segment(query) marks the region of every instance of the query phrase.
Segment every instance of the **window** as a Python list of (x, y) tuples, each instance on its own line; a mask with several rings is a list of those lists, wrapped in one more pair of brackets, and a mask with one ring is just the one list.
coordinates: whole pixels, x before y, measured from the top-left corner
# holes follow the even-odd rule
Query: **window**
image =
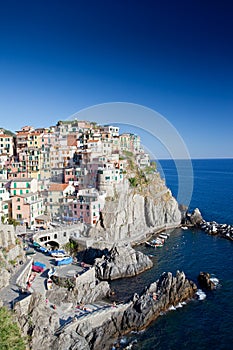
[(54, 239), (57, 239), (57, 234), (54, 234)]
[(23, 194), (23, 190), (21, 188), (20, 192), (21, 196)]
[(67, 234), (66, 233), (65, 231), (63, 234), (63, 235), (65, 238)]
[(20, 202), (20, 198), (17, 198), (17, 201)]
[(17, 214), (17, 219), (22, 219), (22, 215), (21, 214)]
[(13, 194), (16, 195), (16, 190), (15, 191), (14, 189)]
[(19, 206), (17, 206), (17, 210), (20, 210), (22, 208)]
[(17, 188), (17, 183), (14, 183), (14, 188)]

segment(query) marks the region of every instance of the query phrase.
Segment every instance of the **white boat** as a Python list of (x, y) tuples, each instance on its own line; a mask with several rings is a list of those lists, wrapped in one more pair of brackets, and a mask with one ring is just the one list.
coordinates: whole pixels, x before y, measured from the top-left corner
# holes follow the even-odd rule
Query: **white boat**
[(166, 234), (159, 234), (159, 236), (158, 237), (162, 239), (167, 239), (169, 236)]
[(51, 256), (57, 258), (61, 257), (62, 258), (66, 257), (67, 255), (61, 252), (55, 252), (57, 253), (52, 253)]
[(181, 229), (186, 230), (189, 228), (186, 226), (182, 226)]
[(71, 257), (67, 255), (63, 255), (62, 257), (57, 257), (56, 256), (55, 261), (60, 261)]

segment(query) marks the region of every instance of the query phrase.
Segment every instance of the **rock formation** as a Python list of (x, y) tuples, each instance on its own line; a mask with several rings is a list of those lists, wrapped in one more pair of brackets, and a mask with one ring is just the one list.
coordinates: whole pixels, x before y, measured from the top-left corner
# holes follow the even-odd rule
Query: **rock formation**
[(134, 276), (152, 267), (153, 264), (149, 257), (139, 251), (135, 251), (129, 244), (115, 244), (109, 252), (101, 258), (97, 258), (95, 264), (96, 274), (99, 279), (104, 280), (113, 280), (115, 279)]
[(94, 267), (77, 277), (68, 278), (64, 277), (62, 278), (54, 275), (52, 278), (55, 284), (60, 286), (50, 291), (47, 291), (46, 295), (52, 304), (53, 303), (59, 305), (66, 302), (71, 302), (75, 305), (78, 303), (92, 303), (98, 300), (103, 298), (110, 293), (110, 287), (108, 283), (104, 281), (100, 281), (96, 278), (95, 269)]
[(205, 272), (200, 272), (199, 276), (198, 277), (198, 281), (201, 287), (203, 288), (212, 290), (216, 288), (216, 285), (212, 279), (211, 281), (211, 277), (209, 273)]
[(14, 227), (11, 225), (5, 225), (1, 224), (0, 227), (0, 284), (0, 289), (4, 288), (9, 284), (9, 280), (13, 272), (14, 272), (20, 261), (25, 261), (25, 256), (22, 245), (16, 237)]
[(161, 228), (175, 227), (181, 223), (181, 214), (178, 207), (178, 204), (172, 195), (170, 190), (165, 186), (164, 181), (160, 178), (159, 174), (154, 174), (143, 187), (131, 187), (127, 181), (115, 187), (114, 196), (106, 198), (106, 202), (104, 208), (101, 213), (101, 220), (95, 228), (93, 228), (89, 231), (89, 235), (93, 237), (101, 237), (106, 240), (112, 242), (122, 240), (126, 240), (133, 241), (139, 238), (146, 238), (146, 234)]
[(79, 317), (62, 327), (60, 326), (58, 314), (47, 306), (41, 295), (31, 295), (15, 305), (15, 311), (22, 329), (25, 335), (30, 335), (31, 343), (31, 349), (36, 350), (41, 348), (61, 350), (71, 349), (96, 350), (108, 349), (112, 341), (120, 335), (125, 334), (131, 331), (137, 331), (144, 328), (172, 305), (176, 306), (179, 303), (188, 299), (192, 298), (197, 289), (194, 283), (188, 280), (183, 272), (177, 272), (175, 277), (170, 273), (163, 273), (161, 277), (155, 282), (150, 285), (140, 296), (135, 294), (132, 300), (125, 304), (120, 304), (115, 307), (111, 306), (91, 312), (84, 316)]
[[(187, 279), (184, 273), (178, 271), (175, 277), (170, 273), (164, 273), (156, 282), (151, 284), (144, 292), (141, 296), (135, 295), (132, 301), (126, 304), (121, 304), (116, 307), (110, 307), (104, 311), (91, 314), (84, 318), (78, 319), (74, 324), (70, 325), (70, 332), (76, 331), (81, 336), (87, 340), (90, 348), (97, 350), (108, 349), (112, 340), (120, 335), (125, 334), (131, 331), (138, 331), (142, 329), (158, 317), (160, 313), (166, 311), (172, 305), (176, 305), (181, 302), (193, 297), (197, 289), (195, 284)], [(59, 350), (63, 350), (64, 348), (58, 346), (62, 341), (64, 334), (62, 330), (61, 330), (54, 344), (57, 344)], [(67, 327), (64, 331), (66, 336), (70, 333)]]
[(200, 225), (203, 221), (203, 219), (199, 209), (197, 207), (191, 214), (187, 214), (187, 220), (188, 222), (186, 223), (196, 226)]

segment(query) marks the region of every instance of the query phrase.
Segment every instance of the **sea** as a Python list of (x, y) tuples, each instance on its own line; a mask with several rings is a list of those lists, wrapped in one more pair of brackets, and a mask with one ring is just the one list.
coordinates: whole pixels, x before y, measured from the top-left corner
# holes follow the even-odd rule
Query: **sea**
[[(162, 315), (145, 330), (138, 333), (132, 333), (119, 340), (122, 348), (141, 350), (180, 350), (184, 349), (193, 350), (217, 349), (222, 350), (233, 349), (233, 242), (222, 238), (211, 236), (197, 229), (174, 229), (162, 249), (149, 248), (142, 245), (136, 248), (152, 257), (154, 265), (152, 269), (132, 278), (113, 282), (111, 287), (115, 289), (118, 299), (124, 301), (131, 297), (135, 292), (140, 293), (144, 287), (154, 281), (165, 271), (177, 272), (176, 270), (184, 271), (187, 277), (197, 283), (197, 276), (202, 271), (208, 272), (214, 277), (219, 278), (219, 284), (214, 291), (204, 291), (202, 300), (191, 300), (184, 306), (168, 312)], [(221, 223), (233, 224), (233, 159), (200, 159), (192, 161), (194, 180), (193, 192), (189, 208), (192, 210), (198, 206), (205, 220)], [(176, 197), (178, 191), (178, 181), (175, 163), (171, 160), (164, 160), (159, 162), (159, 167), (167, 185)]]

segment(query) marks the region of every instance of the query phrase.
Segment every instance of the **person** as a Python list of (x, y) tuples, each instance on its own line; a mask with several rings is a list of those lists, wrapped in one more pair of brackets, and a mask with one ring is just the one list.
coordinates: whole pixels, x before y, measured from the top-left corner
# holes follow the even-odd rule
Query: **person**
[(48, 299), (47, 298), (45, 300), (47, 306), (48, 302)]

